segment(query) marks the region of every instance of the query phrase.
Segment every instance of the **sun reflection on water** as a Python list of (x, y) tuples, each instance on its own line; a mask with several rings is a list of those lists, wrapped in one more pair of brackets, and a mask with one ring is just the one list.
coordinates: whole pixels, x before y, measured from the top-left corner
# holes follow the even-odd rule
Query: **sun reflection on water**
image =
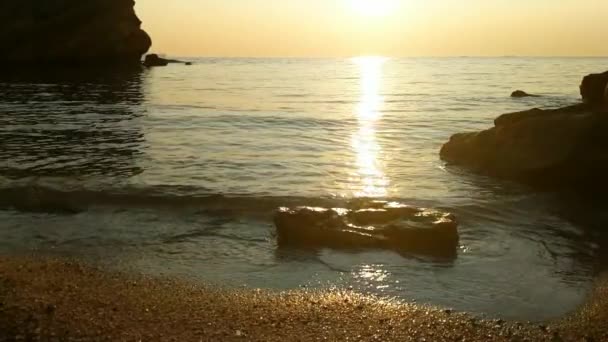
[(382, 68), (387, 59), (382, 57), (359, 57), (353, 59), (354, 63), (359, 66), (360, 74), (361, 98), (357, 109), (358, 129), (353, 136), (352, 146), (355, 153), (357, 170), (355, 175), (358, 183), (355, 193), (356, 197), (386, 197), (389, 182), (384, 173), (381, 163), (381, 147), (376, 138), (376, 125), (382, 116), (382, 108), (384, 101), (381, 94)]
[(399, 282), (391, 279), (391, 273), (385, 269), (383, 265), (361, 265), (359, 269), (353, 271), (353, 277), (358, 280), (358, 282), (366, 287), (371, 287), (379, 291), (384, 291), (394, 285), (398, 286)]

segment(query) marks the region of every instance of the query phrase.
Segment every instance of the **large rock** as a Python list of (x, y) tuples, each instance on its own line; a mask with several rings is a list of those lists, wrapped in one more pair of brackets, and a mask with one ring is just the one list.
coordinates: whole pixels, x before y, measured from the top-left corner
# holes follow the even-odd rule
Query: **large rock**
[(608, 70), (607, 72), (596, 74), (591, 74), (583, 78), (583, 80), (580, 86), (580, 91), (584, 102), (590, 104), (594, 105), (603, 103), (608, 105), (608, 96), (605, 95), (608, 93)]
[(135, 2), (130, 0), (0, 0), (0, 45), (2, 49), (0, 56), (0, 64), (26, 64), (30, 65), (49, 64), (77, 65), (86, 64), (104, 64), (139, 65), (142, 55), (146, 53), (151, 45), (151, 39), (141, 28), (141, 22), (136, 15), (134, 9)]
[(496, 119), (494, 127), (480, 132), (455, 134), (442, 148), (440, 154), (442, 158), (450, 163), (464, 166), (483, 174), (517, 180), (536, 186), (552, 189), (568, 188), (583, 191), (600, 191), (608, 190), (608, 183), (605, 179), (608, 169), (608, 141), (605, 137), (608, 130), (608, 114), (593, 106), (582, 104), (563, 108), (550, 110), (533, 109), (528, 111), (506, 114)]
[(394, 250), (402, 254), (413, 254), (452, 258), (456, 256), (459, 239), (455, 218), (449, 213), (384, 202), (373, 202), (356, 208), (316, 208), (312, 207), (280, 208), (275, 217), (278, 245), (283, 247), (288, 246), (315, 248), (357, 249), (366, 248), (382, 248)]

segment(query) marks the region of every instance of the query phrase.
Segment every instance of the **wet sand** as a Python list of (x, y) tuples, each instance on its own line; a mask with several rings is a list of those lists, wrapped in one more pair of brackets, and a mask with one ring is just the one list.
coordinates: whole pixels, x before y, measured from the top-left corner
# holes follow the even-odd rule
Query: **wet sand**
[(347, 291), (295, 291), (282, 293), (260, 290), (231, 290), (201, 286), (180, 280), (155, 278), (110, 272), (67, 260), (45, 258), (0, 256), (0, 341), (26, 340), (115, 341), (380, 341), (608, 341), (608, 287), (605, 282), (599, 282), (588, 303), (581, 310), (562, 320), (540, 324), (477, 319), (465, 313), (458, 313), (443, 309), (411, 304), (400, 304)]

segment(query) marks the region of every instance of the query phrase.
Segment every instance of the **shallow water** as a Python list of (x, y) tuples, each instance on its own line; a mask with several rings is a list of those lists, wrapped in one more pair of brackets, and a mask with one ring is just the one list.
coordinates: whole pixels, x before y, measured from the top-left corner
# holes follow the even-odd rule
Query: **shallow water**
[[(124, 269), (183, 276), (227, 285), (278, 288), (348, 286), (367, 292), (440, 305), (498, 317), (532, 320), (552, 319), (572, 310), (584, 300), (596, 272), (598, 247), (585, 227), (568, 221), (552, 194), (533, 194), (520, 186), (473, 175), (445, 165), (438, 157), (438, 150), (452, 133), (487, 128), (498, 114), (535, 107), (555, 107), (578, 101), (577, 83), (584, 74), (604, 70), (604, 58), (438, 58), (317, 60), (295, 59), (195, 59), (192, 67), (177, 65), (138, 72), (111, 72), (107, 71), (4, 74), (0, 81), (0, 249), (12, 252), (37, 251), (75, 256)], [(455, 213), (460, 221), (461, 246), (456, 260), (442, 261), (384, 251), (302, 251), (278, 249), (273, 236), (272, 214), (277, 207), (288, 205), (340, 206), (357, 197), (391, 199), (414, 205), (441, 208)], [(516, 88), (544, 96), (512, 100), (508, 94)]]

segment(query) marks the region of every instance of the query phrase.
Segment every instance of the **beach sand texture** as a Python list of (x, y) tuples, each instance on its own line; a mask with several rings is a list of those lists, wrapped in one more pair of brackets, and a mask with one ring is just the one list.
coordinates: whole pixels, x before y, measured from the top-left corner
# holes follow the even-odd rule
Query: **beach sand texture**
[(67, 260), (47, 258), (2, 256), (0, 262), (0, 340), (115, 341), (580, 341), (608, 341), (608, 298), (605, 294), (608, 288), (600, 282), (589, 303), (578, 312), (560, 321), (541, 324), (495, 320), (482, 320), (463, 313), (421, 305), (397, 303), (342, 290), (320, 292), (296, 291), (278, 293), (261, 290), (238, 290), (207, 287), (175, 279), (164, 279), (115, 273)]

